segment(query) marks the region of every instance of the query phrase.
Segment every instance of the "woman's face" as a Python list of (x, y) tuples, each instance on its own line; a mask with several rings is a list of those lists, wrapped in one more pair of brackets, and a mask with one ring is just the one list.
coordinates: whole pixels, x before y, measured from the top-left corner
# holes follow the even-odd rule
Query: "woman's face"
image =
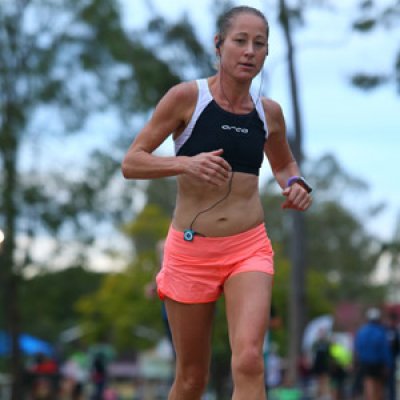
[(241, 80), (246, 80), (254, 78), (258, 74), (262, 67), (268, 52), (268, 40), (265, 23), (263, 19), (255, 15), (248, 13), (243, 13), (238, 15), (232, 20), (232, 24), (225, 37), (220, 47), (221, 68), (231, 75)]

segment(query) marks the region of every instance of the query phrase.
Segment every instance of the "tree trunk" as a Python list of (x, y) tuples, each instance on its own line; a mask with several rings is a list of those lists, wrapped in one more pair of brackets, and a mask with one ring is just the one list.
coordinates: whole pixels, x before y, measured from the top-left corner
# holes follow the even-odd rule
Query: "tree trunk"
[(3, 189), (1, 193), (3, 197), (2, 201), (4, 212), (4, 233), (5, 237), (2, 249), (1, 282), (4, 299), (4, 309), (6, 333), (10, 334), (11, 344), (10, 372), (12, 379), (12, 395), (11, 400), (20, 400), (23, 398), (22, 391), (22, 377), (21, 358), (19, 342), (20, 330), (20, 317), (18, 299), (19, 279), (14, 267), (14, 261), (17, 211), (16, 204), (17, 172), (17, 164), (16, 160), (17, 148), (15, 135), (13, 135), (10, 126), (6, 123), (1, 132), (2, 137), (0, 141), (0, 151), (3, 167)]
[(0, 160), (2, 168), (2, 187), (1, 194), (2, 198), (0, 202), (4, 216), (4, 230), (5, 238), (2, 251), (2, 279), (0, 283), (4, 300), (5, 328), (11, 340), (11, 355), (8, 368), (12, 379), (11, 400), (23, 400), (21, 349), (19, 345), (20, 327), (19, 294), (19, 272), (16, 267), (15, 260), (17, 221), (19, 211), (17, 205), (18, 193), (17, 159), (22, 129), (25, 125), (27, 116), (23, 112), (28, 105), (27, 101), (20, 98), (18, 89), (19, 77), (25, 72), (24, 57), (27, 48), (21, 38), (23, 15), (27, 2), (16, 2), (12, 14), (1, 13), (3, 51), (0, 60), (3, 65), (1, 80), (1, 98), (2, 102), (0, 132)]
[[(306, 318), (306, 298), (305, 294), (306, 286), (306, 234), (304, 213), (292, 211), (290, 215), (292, 220), (291, 241), (291, 262), (292, 266), (290, 279), (289, 304), (289, 329), (290, 333), (289, 340), (289, 356), (288, 379), (291, 384), (296, 384), (298, 377), (298, 361), (301, 354), (301, 344)], [(290, 85), (292, 106), (295, 132), (290, 139), (293, 153), (300, 168), (303, 160), (302, 145), (302, 128), (298, 95), (293, 43), (290, 22), (290, 18), (285, 0), (280, 0), (280, 20), (283, 29), (288, 51), (287, 55), (288, 73)]]

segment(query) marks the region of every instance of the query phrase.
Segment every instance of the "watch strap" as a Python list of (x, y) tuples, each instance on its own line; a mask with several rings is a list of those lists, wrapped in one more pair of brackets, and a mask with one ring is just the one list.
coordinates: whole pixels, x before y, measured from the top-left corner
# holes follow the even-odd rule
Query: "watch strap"
[(312, 188), (305, 179), (304, 177), (300, 176), (293, 176), (289, 178), (287, 182), (287, 187), (289, 187), (293, 185), (294, 183), (298, 183), (309, 193), (313, 192), (312, 191)]

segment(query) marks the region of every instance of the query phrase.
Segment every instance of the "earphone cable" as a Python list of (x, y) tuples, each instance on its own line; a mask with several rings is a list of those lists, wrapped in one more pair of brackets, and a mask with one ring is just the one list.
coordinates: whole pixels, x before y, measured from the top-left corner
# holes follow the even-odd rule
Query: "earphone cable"
[[(197, 213), (193, 219), (190, 225), (190, 230), (192, 230), (195, 222), (200, 215), (207, 212), (211, 210), (221, 203), (226, 199), (227, 199), (231, 192), (234, 172), (232, 172), (230, 178), (228, 185), (228, 189), (226, 194), (223, 197), (213, 204), (205, 209), (202, 210)], [(199, 234), (198, 231), (197, 234)]]
[[(254, 103), (252, 95), (250, 95), (254, 105), (254, 107), (257, 111), (257, 107), (259, 102), (261, 98), (261, 92), (264, 79), (264, 68), (262, 68), (261, 71), (261, 78), (259, 86), (257, 95), (256, 102)], [(225, 93), (224, 88), (222, 82), (223, 67), (220, 63), (220, 68), (221, 70), (219, 82), (222, 94), (228, 103), (233, 113), (235, 113), (234, 107), (228, 97)]]

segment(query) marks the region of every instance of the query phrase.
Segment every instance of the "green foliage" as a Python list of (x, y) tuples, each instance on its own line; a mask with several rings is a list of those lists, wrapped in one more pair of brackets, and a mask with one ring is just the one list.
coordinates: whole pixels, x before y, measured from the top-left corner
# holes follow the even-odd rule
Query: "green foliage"
[(365, 0), (361, 1), (359, 5), (360, 9), (362, 9), (364, 10), (372, 8), (374, 4), (374, 1), (372, 0)]
[(355, 75), (351, 78), (351, 83), (355, 86), (361, 89), (367, 90), (374, 89), (387, 81), (388, 81), (388, 77), (380, 75), (369, 75), (360, 73)]
[(353, 193), (358, 193), (368, 191), (368, 184), (359, 178), (352, 176), (349, 172), (344, 170), (335, 157), (331, 154), (323, 154), (308, 167), (309, 173), (308, 173), (318, 189), (318, 198), (319, 202), (328, 200), (332, 200), (341, 202), (344, 195), (350, 192)]
[(173, 211), (175, 207), (176, 193), (176, 178), (166, 178), (162, 179), (154, 180), (150, 181), (146, 191), (147, 202), (151, 204), (156, 204), (165, 215), (172, 215)]
[(369, 18), (364, 18), (364, 19), (357, 21), (353, 23), (353, 28), (356, 30), (363, 31), (367, 31), (372, 30), (375, 26), (377, 22), (375, 19)]
[(325, 156), (311, 165), (308, 174), (315, 183), (316, 190), (318, 194), (311, 209), (307, 214), (308, 239), (310, 268), (325, 273), (326, 277), (334, 286), (331, 290), (327, 290), (325, 295), (333, 302), (346, 301), (364, 301), (371, 297), (382, 300), (383, 296), (383, 288), (373, 285), (371, 278), (381, 251), (379, 239), (367, 231), (364, 225), (364, 220), (373, 218), (382, 207), (373, 207), (361, 214), (360, 208), (355, 210), (347, 206), (345, 195), (352, 196), (366, 192), (367, 187), (365, 183), (343, 171), (337, 163), (331, 156)]
[(335, 292), (327, 291), (325, 295), (335, 301), (356, 299), (360, 300), (371, 295), (371, 290), (366, 290), (371, 284), (371, 275), (376, 265), (378, 248), (373, 238), (365, 232), (361, 224), (351, 213), (338, 204), (327, 202), (319, 207), (318, 216), (312, 214), (309, 219), (309, 240), (312, 268), (325, 273), (327, 279), (336, 284)]
[[(359, 1), (359, 13), (353, 22), (353, 30), (364, 35), (371, 34), (380, 27), (395, 31), (398, 30), (400, 14), (400, 1), (394, 0), (386, 4), (381, 4), (378, 2), (366, 0)], [(400, 73), (400, 66), (398, 61), (400, 56), (400, 48), (398, 48), (393, 64), (393, 69), (384, 74), (371, 71), (367, 73), (363, 72), (358, 72), (353, 75), (350, 82), (355, 86), (363, 90), (369, 90), (374, 89), (386, 83), (395, 82), (400, 93), (399, 75)], [(396, 35), (394, 32), (390, 35)]]
[[(115, 180), (122, 157), (115, 148), (103, 155), (95, 154), (85, 169), (82, 165), (62, 163), (63, 148), (56, 162), (46, 168), (38, 152), (34, 154), (31, 171), (26, 170), (26, 160), (20, 164), (19, 156), (23, 145), (34, 148), (39, 137), (79, 132), (99, 112), (112, 112), (122, 127), (133, 117), (138, 118), (148, 111), (172, 84), (179, 82), (180, 78), (154, 51), (143, 45), (143, 35), (131, 35), (123, 29), (118, 2), (114, 0), (62, 1), (0, 2), (0, 126), (0, 222), (6, 234), (6, 241), (1, 255), (0, 292), (7, 298), (5, 322), (15, 340), (19, 332), (18, 292), (19, 274), (31, 263), (36, 268), (43, 267), (34, 259), (33, 250), (43, 236), (53, 239), (55, 249), (42, 264), (54, 267), (54, 255), (60, 258), (67, 253), (71, 264), (85, 262), (89, 246), (97, 236), (104, 235), (104, 225), (118, 226), (131, 205), (124, 189)], [(27, 238), (21, 257), (16, 258), (17, 237)], [(19, 353), (14, 351), (12, 359), (13, 371), (20, 371)], [(13, 398), (19, 398), (20, 383), (17, 374), (13, 386)], [(77, 254), (71, 254), (72, 247), (78, 247)]]
[[(353, 198), (355, 194), (365, 193), (368, 189), (365, 183), (342, 169), (333, 156), (325, 155), (305, 166), (306, 174), (315, 189), (314, 204), (306, 213), (307, 245), (307, 258), (306, 301), (308, 308), (308, 320), (320, 315), (333, 312), (336, 306), (342, 302), (366, 303), (374, 301), (378, 304), (383, 301), (386, 287), (375, 284), (371, 280), (381, 249), (380, 241), (366, 230), (364, 223), (365, 218), (371, 219), (381, 207), (370, 208), (374, 214), (368, 214), (368, 210), (358, 210), (357, 214), (347, 205), (346, 196)], [(280, 345), (281, 350), (287, 348), (287, 335), (290, 288), (289, 284), (291, 275), (289, 259), (290, 251), (290, 218), (285, 210), (281, 209), (283, 198), (275, 181), (268, 181), (261, 192), (267, 230), (274, 246), (276, 271), (273, 292), (273, 301), (278, 315), (282, 318), (283, 327), (274, 332), (274, 338)]]
[(146, 298), (146, 287), (154, 284), (155, 276), (159, 268), (159, 261), (157, 251), (157, 243), (166, 236), (170, 222), (170, 218), (163, 206), (169, 210), (169, 204), (166, 200), (166, 194), (171, 191), (173, 184), (172, 180), (156, 180), (157, 184), (150, 184), (148, 188), (150, 195), (146, 197), (148, 201), (142, 210), (131, 223), (125, 224), (121, 230), (131, 239), (136, 252), (136, 256), (132, 264), (123, 272), (116, 274), (112, 274), (105, 278), (98, 292), (81, 299), (78, 304), (78, 310), (81, 315), (82, 323), (88, 342), (94, 342), (105, 339), (111, 342), (119, 349), (132, 348), (136, 350), (154, 346), (155, 342), (163, 335), (163, 328), (161, 312), (161, 302), (154, 298)]
[(400, 93), (400, 52), (399, 52), (396, 58), (395, 69), (396, 67), (395, 78), (398, 92)]
[(148, 24), (148, 30), (152, 35), (152, 39), (156, 41), (155, 46), (161, 49), (168, 48), (168, 52), (164, 51), (160, 51), (160, 57), (165, 61), (167, 65), (170, 65), (173, 71), (186, 79), (191, 79), (198, 76), (207, 76), (213, 72), (212, 61), (212, 56), (206, 49), (201, 42), (187, 16), (183, 16), (182, 19), (172, 23), (167, 23), (163, 17), (159, 16), (155, 16)]
[[(26, 3), (19, 8), (9, 2), (0, 4), (0, 80), (1, 105), (0, 112), (0, 162), (7, 160), (7, 164), (0, 172), (0, 213), (7, 213), (11, 224), (18, 226), (18, 235), (27, 234), (34, 246), (37, 230), (48, 232), (54, 239), (73, 237), (85, 245), (93, 243), (96, 234), (91, 227), (102, 223), (116, 226), (127, 220), (132, 204), (132, 193), (127, 189), (140, 190), (133, 186), (121, 184), (120, 164), (127, 146), (119, 148), (120, 139), (133, 136), (127, 128), (105, 151), (96, 150), (87, 157), (84, 164), (63, 165), (61, 156), (59, 164), (43, 170), (40, 154), (28, 174), (26, 170), (17, 171), (17, 155), (23, 143), (30, 145), (38, 137), (37, 133), (55, 135), (80, 131), (99, 112), (112, 111), (114, 118), (124, 126), (133, 119), (138, 120), (149, 111), (166, 91), (181, 80), (184, 73), (182, 66), (199, 74), (210, 71), (210, 56), (204, 49), (187, 19), (171, 24), (159, 17), (163, 22), (158, 31), (153, 29), (128, 32), (122, 23), (120, 4), (117, 0), (92, 0), (83, 2), (68, 0), (61, 2), (50, 1)], [(149, 39), (160, 43), (163, 52), (146, 44)], [(42, 115), (47, 116), (49, 123), (38, 126), (35, 122)], [(84, 257), (85, 249), (81, 248), (77, 257)], [(26, 22), (30, 18), (36, 22), (28, 26)], [(182, 64), (177, 63), (177, 53), (182, 59)], [(171, 72), (171, 65), (180, 67)]]
[(123, 228), (124, 232), (133, 240), (138, 255), (153, 252), (156, 247), (156, 243), (161, 239), (165, 238), (170, 221), (169, 217), (165, 215), (158, 205), (152, 204), (147, 204), (134, 221)]
[(103, 274), (87, 271), (79, 267), (71, 267), (62, 271), (43, 272), (36, 276), (22, 281), (20, 303), (23, 323), (22, 330), (36, 336), (54, 343), (58, 342), (59, 334), (64, 330), (70, 328), (79, 324), (79, 317), (75, 309), (75, 303), (80, 297), (93, 293), (98, 290)]
[(304, 18), (303, 20), (304, 15), (303, 11), (304, 11), (302, 6), (292, 7), (284, 6), (286, 7), (281, 7), (280, 10), (279, 20), (282, 25), (284, 25), (288, 23), (288, 21), (297, 25), (303, 25), (304, 23)]
[[(156, 340), (160, 338), (162, 334), (161, 302), (146, 298), (145, 293), (145, 286), (153, 280), (157, 265), (154, 254), (152, 258), (147, 257), (139, 257), (125, 272), (110, 274), (104, 279), (99, 290), (94, 294), (83, 297), (78, 301), (77, 308), (82, 318), (82, 325), (87, 343), (93, 343), (106, 340), (120, 350), (132, 349), (137, 350), (154, 346)], [(143, 327), (154, 334), (143, 337), (140, 331)]]

